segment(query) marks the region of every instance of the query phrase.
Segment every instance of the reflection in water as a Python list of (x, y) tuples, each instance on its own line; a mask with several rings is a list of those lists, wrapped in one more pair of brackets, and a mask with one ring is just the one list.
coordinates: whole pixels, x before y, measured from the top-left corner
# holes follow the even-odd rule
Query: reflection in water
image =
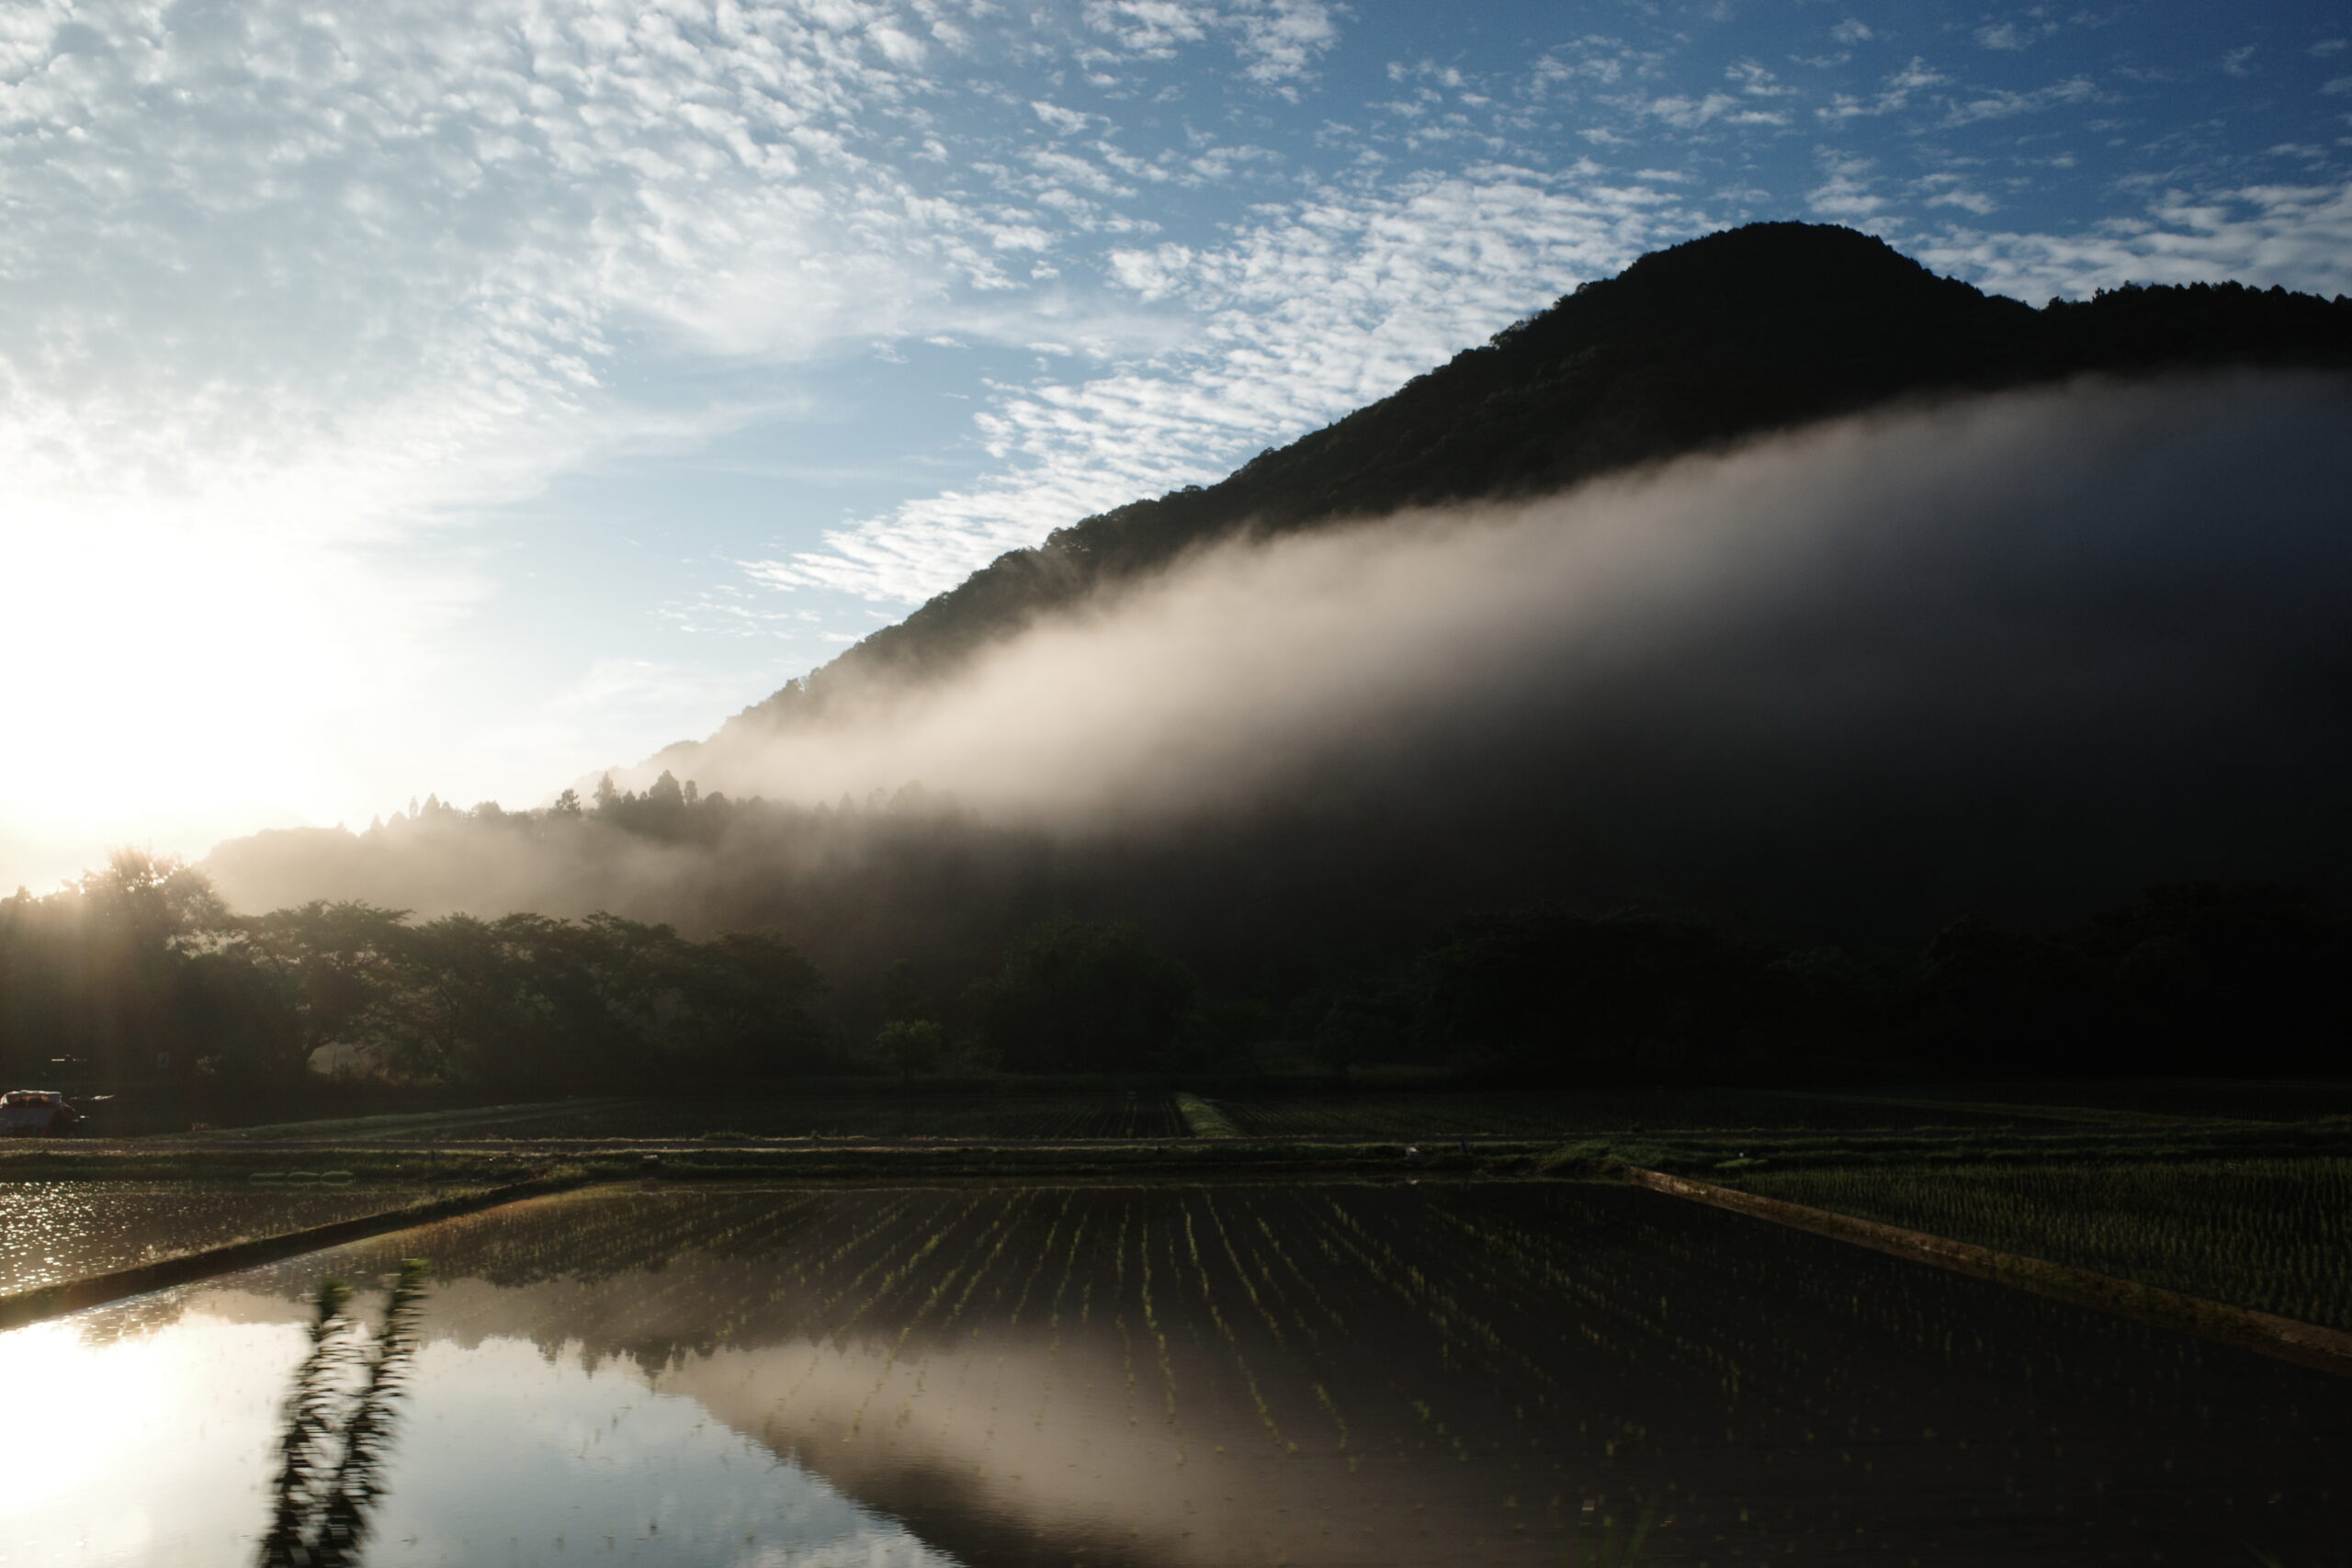
[(395, 1410), (416, 1345), (415, 1333), (426, 1268), (423, 1259), (403, 1259), (390, 1291), (382, 1327), (369, 1339), (348, 1309), (352, 1292), (340, 1280), (327, 1279), (317, 1289), (308, 1351), (298, 1368), (288, 1397), (271, 1524), (261, 1542), (261, 1568), (342, 1568), (357, 1562), (372, 1509), (384, 1490), (382, 1475), (391, 1445)]
[[(1647, 1562), (1967, 1565), (2242, 1561), (2249, 1542), (2298, 1567), (2335, 1561), (2352, 1384), (1640, 1191), (1550, 1184), (1362, 1186), (604, 1190), (495, 1211), (187, 1292), (181, 1321), (103, 1337), (100, 1314), (76, 1320), (82, 1371), (106, 1385), (115, 1359), (174, 1366), (182, 1384), (148, 1419), (216, 1434), (199, 1451), (56, 1472), (56, 1488), (0, 1529), (54, 1530), (84, 1499), (174, 1497), (173, 1551), (77, 1552), (77, 1562), (251, 1563), (262, 1490), (283, 1461), (266, 1409), (228, 1416), (256, 1368), (275, 1395), (309, 1351), (301, 1308), (323, 1276), (387, 1269), (397, 1250), (431, 1250), (437, 1281), (420, 1312), (401, 1447), (381, 1474), (368, 1563), (951, 1564), (1507, 1564), (1613, 1560), (1645, 1517)], [(0, 1335), (0, 1379), (23, 1357)]]

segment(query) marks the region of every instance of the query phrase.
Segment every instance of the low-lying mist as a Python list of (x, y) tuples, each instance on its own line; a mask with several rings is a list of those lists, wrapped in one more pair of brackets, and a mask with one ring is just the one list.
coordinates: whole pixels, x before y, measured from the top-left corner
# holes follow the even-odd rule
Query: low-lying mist
[[(761, 740), (707, 745), (685, 768), (704, 789), (812, 805), (921, 784), (956, 801), (967, 870), (976, 836), (1019, 837), (1029, 869), (976, 874), (972, 893), (1035, 912), (1059, 901), (1167, 912), (1148, 866), (1189, 866), (1186, 923), (1270, 920), (1283, 899), (1330, 900), (1335, 885), (1384, 890), (1395, 919), (1476, 902), (1646, 902), (1854, 935), (1981, 910), (2025, 917), (2069, 912), (2156, 880), (2217, 875), (2346, 886), (2352, 753), (2352, 387), (2334, 378), (2251, 376), (2162, 384), (2084, 384), (1850, 419), (1544, 498), (1221, 545), (1023, 631), (943, 683), (832, 703), (823, 721)], [(354, 895), (424, 909), (608, 907), (697, 924), (756, 919), (865, 931), (939, 917), (858, 882), (876, 851), (844, 843), (833, 812), (827, 849), (748, 854), (742, 842), (612, 842), (597, 866), (581, 863), (580, 839), (526, 838), (413, 860), (397, 883), (216, 868), (241, 904)], [(1116, 873), (1070, 870), (1082, 844), (1116, 860)], [(1351, 824), (1308, 851), (1295, 823)], [(823, 895), (781, 888), (826, 863)]]

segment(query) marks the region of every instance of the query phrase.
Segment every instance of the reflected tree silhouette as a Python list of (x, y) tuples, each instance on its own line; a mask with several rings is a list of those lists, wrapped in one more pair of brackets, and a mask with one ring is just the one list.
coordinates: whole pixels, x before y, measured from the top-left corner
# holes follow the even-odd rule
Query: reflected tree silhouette
[(415, 1331), (428, 1269), (424, 1259), (402, 1259), (390, 1288), (383, 1322), (371, 1337), (351, 1308), (353, 1292), (340, 1280), (323, 1280), (315, 1295), (308, 1351), (296, 1371), (284, 1407), (272, 1518), (257, 1554), (261, 1568), (340, 1568), (358, 1562), (372, 1508), (384, 1494), (383, 1472), (393, 1441), (397, 1408), (417, 1343)]

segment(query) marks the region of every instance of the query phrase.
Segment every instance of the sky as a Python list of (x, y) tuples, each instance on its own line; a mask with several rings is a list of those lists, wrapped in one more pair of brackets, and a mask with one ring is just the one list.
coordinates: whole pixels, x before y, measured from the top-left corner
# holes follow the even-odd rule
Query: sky
[(2216, 279), (2352, 293), (2352, 22), (2336, 5), (1509, 4), (1457, 7), (1320, 0), (436, 0), (17, 2), (0, 11), (0, 885), (49, 889), (125, 844), (187, 855), (261, 826), (364, 824), (424, 795), (516, 807), (717, 724), (1001, 553), (1104, 508), (1224, 472), (1341, 414), (1652, 248), (1757, 219), (1811, 219), (1868, 229), (1939, 270), (2035, 303), (2124, 283)]

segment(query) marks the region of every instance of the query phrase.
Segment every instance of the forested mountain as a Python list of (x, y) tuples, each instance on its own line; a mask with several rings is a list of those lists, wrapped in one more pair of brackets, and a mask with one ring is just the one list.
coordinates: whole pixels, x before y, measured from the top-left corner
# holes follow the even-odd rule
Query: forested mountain
[[(1553, 492), (1609, 472), (1905, 399), (1998, 389), (2092, 373), (2130, 375), (2240, 366), (2352, 367), (2352, 302), (2227, 284), (2124, 288), (2037, 310), (1934, 274), (1878, 239), (1838, 226), (1760, 222), (1647, 254), (1613, 278), (1593, 282), (1375, 403), (1252, 461), (1220, 482), (1137, 502), (1057, 531), (1040, 547), (1012, 552), (729, 721), (729, 732), (778, 728), (876, 680), (937, 674), (1048, 611), (1204, 543), (1247, 530), (1275, 532), (1385, 514), (1408, 507)], [(657, 765), (692, 766), (692, 745), (665, 750)]]
[[(478, 957), (487, 1019), (562, 1019), (561, 997), (724, 993), (751, 972), (714, 937), (755, 931), (822, 973), (825, 1050), (782, 1003), (747, 1033), (723, 1007), (662, 1012), (607, 1055), (738, 1056), (862, 1049), (888, 1021), (893, 1054), (1055, 1069), (1199, 1061), (1448, 1059), (1584, 1052), (1591, 1064), (1845, 1049), (1837, 1040), (2003, 1038), (2009, 1053), (2163, 1050), (2192, 1067), (2216, 1019), (2276, 1015), (2277, 1062), (2312, 1066), (2352, 1012), (2351, 889), (2352, 625), (2352, 304), (2227, 285), (2124, 289), (2039, 310), (1980, 294), (1849, 230), (1775, 223), (1713, 236), (1644, 258), (1369, 407), (1204, 487), (1118, 508), (1012, 554), (698, 741), (533, 812), (426, 802), (367, 830), (268, 832), (218, 847), (201, 869), (234, 909), (298, 908), (225, 950), (266, 957), (265, 936), (376, 922), (390, 998)], [(78, 931), (82, 914), (17, 902), (17, 930)]]

